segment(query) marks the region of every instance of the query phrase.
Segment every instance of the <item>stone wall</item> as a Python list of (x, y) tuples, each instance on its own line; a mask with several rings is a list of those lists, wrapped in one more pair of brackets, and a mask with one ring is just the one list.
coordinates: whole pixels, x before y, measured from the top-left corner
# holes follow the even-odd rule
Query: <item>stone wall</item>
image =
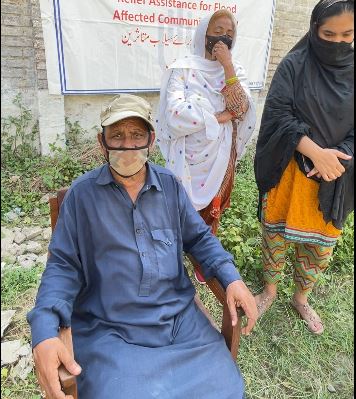
[(276, 69), (282, 59), (305, 34), (309, 30), (311, 12), (319, 0), (277, 0), (277, 5), (275, 17), (273, 35), (269, 65), (265, 88), (258, 95), (256, 101), (258, 113), (257, 126), (256, 124), (255, 135), (258, 134), (263, 108), (267, 92)]
[(277, 0), (277, 7), (276, 11), (273, 35), (271, 54), (266, 87), (264, 94), (268, 88), (274, 73), (280, 61), (286, 54), (299, 40), (309, 29), (310, 19), (311, 13), (318, 0)]
[(20, 92), (22, 93), (25, 103), (31, 110), (36, 119), (38, 115), (37, 108), (37, 98), (38, 82), (36, 66), (36, 50), (34, 40), (35, 35), (34, 28), (34, 20), (32, 14), (32, 5), (30, 0), (1, 0), (1, 91), (2, 113), (3, 117), (13, 112), (12, 102), (14, 95)]
[[(2, 118), (17, 112), (12, 103), (13, 98), (20, 92), (23, 98), (24, 103), (31, 111), (35, 120), (39, 119), (40, 131), (40, 144), (42, 153), (46, 153), (50, 150), (48, 144), (56, 139), (57, 134), (63, 137), (65, 128), (64, 118), (68, 117), (72, 122), (79, 121), (80, 125), (88, 131), (88, 135), (93, 135), (99, 123), (99, 115), (102, 102), (107, 100), (111, 96), (49, 96), (47, 88), (45, 53), (40, 15), (39, 0), (1, 0), (1, 68), (2, 76), (1, 80)], [(260, 118), (266, 93), (275, 70), (280, 61), (287, 52), (305, 33), (308, 29), (311, 11), (318, 0), (277, 0), (277, 5), (270, 62), (265, 90), (253, 93)], [(153, 105), (155, 110), (158, 102), (158, 93), (144, 95)], [(256, 133), (260, 124), (257, 123)]]

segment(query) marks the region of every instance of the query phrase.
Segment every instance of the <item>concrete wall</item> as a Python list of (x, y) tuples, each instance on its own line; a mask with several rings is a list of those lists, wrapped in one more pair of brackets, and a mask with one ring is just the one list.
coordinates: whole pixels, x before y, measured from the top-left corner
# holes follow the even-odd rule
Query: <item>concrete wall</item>
[(46, 62), (39, 0), (1, 0), (1, 118), (18, 114), (18, 108), (12, 103), (15, 96), (20, 93), (24, 105), (32, 112), (34, 123), (38, 120), (40, 129), (39, 148), (42, 153), (49, 153), (49, 144), (56, 141), (58, 135), (61, 139), (56, 143), (63, 146), (65, 129), (64, 116), (64, 96), (49, 96), (47, 89), (47, 81)]
[[(1, 0), (1, 60), (2, 84), (1, 93), (2, 105), (1, 109), (2, 117), (15, 114), (17, 111), (11, 103), (15, 95), (21, 92), (25, 104), (31, 111), (35, 120), (39, 119), (40, 131), (40, 144), (42, 153), (47, 153), (49, 149), (48, 144), (56, 140), (57, 134), (63, 138), (65, 126), (63, 118), (68, 117), (71, 122), (79, 121), (80, 125), (87, 131), (88, 136), (94, 136), (96, 129), (99, 124), (99, 116), (102, 102), (107, 100), (112, 96), (48, 96), (46, 73), (45, 54), (40, 15), (39, 0)], [(308, 29), (311, 12), (318, 0), (277, 0), (277, 6), (271, 54), (266, 89), (260, 92), (253, 92), (260, 118), (267, 90), (277, 66), (282, 58), (305, 33)], [(158, 94), (144, 94), (156, 109), (158, 101)], [(255, 132), (258, 132), (259, 120)]]

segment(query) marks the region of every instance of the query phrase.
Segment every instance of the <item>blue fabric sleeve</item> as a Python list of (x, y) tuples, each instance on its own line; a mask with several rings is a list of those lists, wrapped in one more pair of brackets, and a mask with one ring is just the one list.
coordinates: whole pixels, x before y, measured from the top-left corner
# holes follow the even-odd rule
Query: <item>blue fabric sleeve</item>
[(218, 279), (225, 289), (233, 282), (242, 279), (234, 264), (233, 256), (229, 252), (225, 251), (217, 237), (212, 234), (210, 228), (205, 222), (200, 215), (194, 208), (185, 190), (181, 184), (177, 181), (180, 212), (181, 218), (181, 225), (183, 241), (183, 250), (193, 256), (196, 261), (201, 265), (204, 276), (207, 279), (214, 277)]
[(32, 346), (34, 347), (45, 339), (56, 337), (58, 334), (59, 327), (69, 327), (71, 323), (71, 319), (73, 304), (83, 284), (83, 276), (79, 254), (77, 238), (76, 222), (77, 224), (74, 202), (74, 194), (69, 191), (61, 207), (59, 217), (51, 241), (49, 248), (50, 254), (41, 282), (37, 296), (35, 307), (27, 314), (27, 320), (31, 326), (32, 340)]

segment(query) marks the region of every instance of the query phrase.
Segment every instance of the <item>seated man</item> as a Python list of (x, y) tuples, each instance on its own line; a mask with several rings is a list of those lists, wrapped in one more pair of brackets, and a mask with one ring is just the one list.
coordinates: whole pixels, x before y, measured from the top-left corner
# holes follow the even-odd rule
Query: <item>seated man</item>
[[(221, 336), (194, 303), (195, 291), (183, 264), (183, 251), (193, 256), (201, 264), (206, 278), (217, 277), (227, 291), (233, 321), (236, 325), (236, 305), (243, 307), (248, 319), (244, 334), (250, 332), (258, 315), (253, 296), (242, 281), (234, 265), (232, 256), (226, 252), (191, 204), (183, 188), (169, 170), (146, 162), (154, 139), (150, 105), (142, 98), (130, 95), (122, 95), (115, 98), (101, 115), (103, 130), (98, 136), (102, 151), (108, 163), (79, 177), (67, 192), (49, 248), (50, 256), (42, 280), (34, 309), (27, 316), (31, 326), (34, 357), (41, 385), (48, 398), (65, 398), (58, 381), (58, 367), (61, 362), (77, 378), (79, 398), (84, 399), (242, 399), (244, 394), (243, 380)], [(72, 326), (76, 363), (57, 336), (60, 326)]]

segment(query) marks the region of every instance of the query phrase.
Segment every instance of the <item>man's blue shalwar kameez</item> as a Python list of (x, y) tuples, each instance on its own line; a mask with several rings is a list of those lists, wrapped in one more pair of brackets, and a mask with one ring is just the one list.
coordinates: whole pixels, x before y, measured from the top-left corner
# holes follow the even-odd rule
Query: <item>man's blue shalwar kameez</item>
[(31, 325), (33, 346), (46, 339), (58, 336), (58, 327), (72, 325), (75, 357), (83, 370), (78, 379), (79, 399), (242, 399), (244, 390), (243, 380), (221, 336), (196, 306), (194, 300), (195, 291), (183, 264), (183, 251), (192, 255), (202, 267), (206, 277), (216, 276), (225, 287), (240, 278), (231, 258), (192, 206), (183, 188), (170, 171), (151, 164), (147, 164), (147, 180), (134, 205), (126, 190), (115, 182), (107, 164), (82, 176), (75, 181), (66, 195), (49, 248), (51, 254), (44, 272), (35, 306), (27, 317)]

